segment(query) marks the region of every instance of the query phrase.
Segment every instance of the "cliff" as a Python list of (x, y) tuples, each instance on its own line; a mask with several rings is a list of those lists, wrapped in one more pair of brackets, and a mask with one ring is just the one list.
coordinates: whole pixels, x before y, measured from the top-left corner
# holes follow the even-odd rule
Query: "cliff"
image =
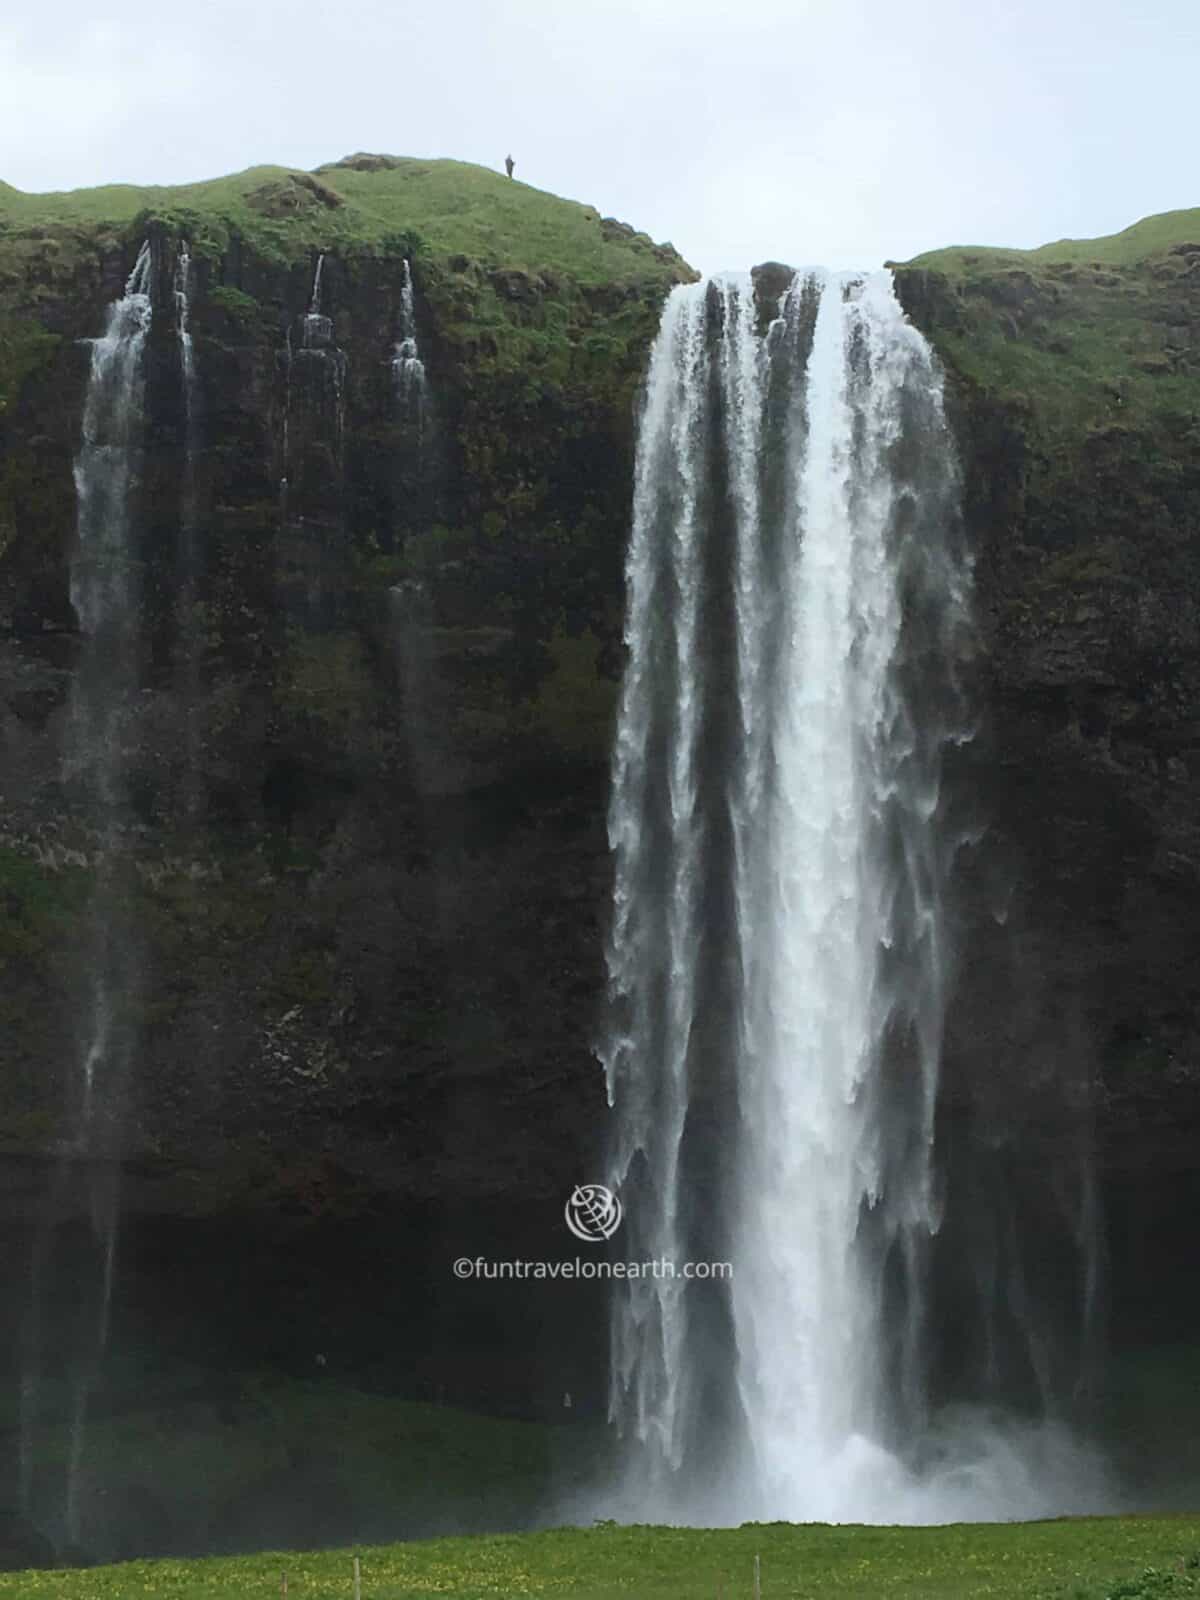
[[(136, 803), (124, 840), (136, 863), (128, 922), (141, 929), (138, 1067), (125, 1117), (128, 1153), (169, 1210), (245, 1203), (325, 1209), (395, 1185), (411, 1196), (529, 1186), (555, 1193), (579, 1166), (574, 1099), (592, 1100), (589, 1043), (601, 963), (597, 934), (605, 893), (604, 786), (620, 627), (635, 392), (666, 291), (692, 274), (675, 252), (592, 210), (463, 164), (359, 155), (312, 175), (269, 168), (182, 189), (0, 197), (0, 609), (6, 752), (3, 799), (5, 1146), (26, 1153), (50, 1149), (77, 1044), (78, 917), (98, 861), (92, 821), (60, 765), (79, 636), (68, 583), (87, 354), (144, 238), (152, 244), (154, 317), (146, 354), (148, 424), (135, 512), (142, 601), (138, 707), (123, 724), (121, 761)], [(401, 404), (393, 373), (408, 261), (428, 393), (419, 418)], [(186, 417), (172, 284), (182, 240), (190, 255), (195, 395)], [(328, 352), (303, 349), (316, 263), (322, 253), (319, 312), (330, 319)]]
[[(594, 1172), (606, 1112), (594, 1056), (610, 876), (604, 823), (638, 384), (666, 293), (694, 275), (673, 251), (594, 211), (458, 163), (359, 155), (311, 174), (267, 168), (188, 188), (26, 196), (0, 185), (0, 886), (0, 1170), (4, 1184), (0, 1245), (16, 1282), (61, 1144), (61, 1104), (78, 1059), (83, 918), (106, 848), (64, 754), (82, 643), (69, 583), (88, 348), (148, 238), (155, 314), (145, 354), (148, 420), (134, 515), (139, 588), (138, 693), (117, 730), (132, 805), (123, 823), (122, 917), (137, 932), (137, 983), (123, 1001), (139, 1044), (123, 1120), (124, 1282), (158, 1345), (211, 1357), (188, 1312), (199, 1301), (238, 1361), (310, 1371), (315, 1347), (349, 1373), (401, 1389), (516, 1407), (602, 1404), (603, 1316), (599, 1301), (439, 1294), (454, 1255), (558, 1252), (562, 1195)], [(944, 1249), (970, 1258), (984, 1237), (1081, 1232), (1102, 1199), (1122, 1324), (1187, 1327), (1195, 1309), (1187, 1261), (1200, 1111), (1200, 1034), (1193, 969), (1200, 938), (1200, 212), (1179, 212), (1105, 240), (1021, 252), (942, 251), (896, 268), (901, 298), (946, 363), (976, 569), (981, 725), (953, 777), (982, 800), (964, 827), (960, 989), (949, 1027), (942, 1125), (967, 1124)], [(393, 370), (409, 271), (428, 404), (405, 405)], [(176, 271), (186, 239), (195, 394), (182, 384)], [(1036, 1269), (1052, 1284), (1063, 1265), (1050, 1249)]]
[(957, 248), (930, 253), (895, 269), (902, 300), (942, 354), (963, 461), (966, 517), (976, 559), (983, 725), (971, 758), (991, 837), (977, 864), (976, 912), (990, 906), (1004, 928), (972, 939), (957, 1021), (958, 1092), (1020, 1107), (1011, 1139), (1016, 1163), (1062, 1165), (1062, 1126), (1084, 1107), (1098, 1159), (1118, 1332), (1184, 1337), (1196, 1312), (1189, 1274), (1180, 1274), (1199, 1191), (1195, 1152), (1200, 1126), (1200, 1018), (1194, 972), (1200, 941), (1200, 209), (1151, 217), (1108, 239), (1060, 242), (1027, 252)]

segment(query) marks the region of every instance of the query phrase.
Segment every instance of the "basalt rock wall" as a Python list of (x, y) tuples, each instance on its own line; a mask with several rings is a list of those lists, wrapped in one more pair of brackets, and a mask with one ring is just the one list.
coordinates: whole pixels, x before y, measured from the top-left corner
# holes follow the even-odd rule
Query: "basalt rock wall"
[[(154, 318), (146, 356), (146, 425), (133, 509), (142, 600), (137, 695), (121, 725), (131, 920), (142, 930), (138, 1066), (123, 1115), (128, 1248), (195, 1220), (198, 1260), (219, 1261), (210, 1234), (313, 1240), (311, 1260), (339, 1260), (338, 1226), (366, 1219), (383, 1234), (420, 1217), (422, 1283), (483, 1238), (549, 1250), (566, 1190), (593, 1172), (606, 1110), (594, 1056), (610, 878), (604, 822), (638, 383), (666, 292), (691, 274), (674, 253), (578, 207), (568, 248), (507, 181), (488, 175), (482, 214), (504, 219), (491, 246), (390, 197), (386, 226), (347, 223), (371, 184), (407, 176), (395, 158), (357, 158), (321, 174), (248, 179), (223, 213), (184, 193), (120, 219), (4, 217), (0, 240), (0, 699), (4, 747), (0, 825), (3, 1217), (15, 1275), (61, 1147), (63, 1089), (79, 1058), (80, 911), (92, 893), (101, 842), (62, 757), (80, 641), (69, 581), (87, 353), (144, 237), (153, 245)], [(1118, 1309), (1131, 1328), (1161, 1314), (1161, 1274), (1183, 1259), (1200, 1079), (1195, 983), (1200, 873), (1200, 422), (1200, 249), (1173, 243), (1122, 264), (923, 261), (898, 271), (901, 297), (946, 362), (976, 568), (980, 729), (951, 776), (980, 799), (964, 835), (960, 986), (950, 1020), (942, 1116), (948, 1146), (988, 1175), (958, 1214), (956, 1247), (1059, 1210), (1058, 1234), (1088, 1227), (1081, 1204), (1104, 1210)], [(431, 403), (419, 423), (401, 402), (392, 368), (407, 259)], [(188, 239), (195, 390), (183, 387), (175, 282), (182, 239)], [(996, 1219), (993, 1197), (1015, 1170), (1044, 1173), (1034, 1216)], [(305, 328), (322, 251), (319, 337)], [(494, 1349), (464, 1390), (493, 1389)]]

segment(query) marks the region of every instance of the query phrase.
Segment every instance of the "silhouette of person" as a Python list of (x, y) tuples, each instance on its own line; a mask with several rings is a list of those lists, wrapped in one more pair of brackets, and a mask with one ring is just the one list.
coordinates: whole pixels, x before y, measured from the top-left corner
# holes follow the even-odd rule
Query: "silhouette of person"
[(510, 153), (505, 160), (505, 165), (508, 177), (512, 178), (514, 169), (514, 161)]

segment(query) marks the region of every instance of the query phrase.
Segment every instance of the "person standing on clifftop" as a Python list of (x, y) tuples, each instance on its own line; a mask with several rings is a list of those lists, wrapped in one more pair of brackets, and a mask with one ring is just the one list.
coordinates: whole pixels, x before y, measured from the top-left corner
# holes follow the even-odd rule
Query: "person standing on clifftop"
[(514, 161), (510, 153), (506, 156), (505, 165), (507, 173), (510, 179), (513, 177), (514, 165)]

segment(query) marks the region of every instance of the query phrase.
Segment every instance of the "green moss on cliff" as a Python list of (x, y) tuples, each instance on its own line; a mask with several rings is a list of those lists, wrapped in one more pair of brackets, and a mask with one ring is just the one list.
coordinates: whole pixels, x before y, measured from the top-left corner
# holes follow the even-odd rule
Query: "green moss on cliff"
[(16, 397), (26, 376), (55, 349), (59, 342), (58, 336), (33, 322), (0, 316), (0, 417), (6, 412)]
[(27, 855), (7, 847), (0, 848), (0, 973), (11, 963), (42, 956), (49, 944), (58, 940), (86, 899), (88, 875), (79, 869), (54, 870), (40, 865)]

